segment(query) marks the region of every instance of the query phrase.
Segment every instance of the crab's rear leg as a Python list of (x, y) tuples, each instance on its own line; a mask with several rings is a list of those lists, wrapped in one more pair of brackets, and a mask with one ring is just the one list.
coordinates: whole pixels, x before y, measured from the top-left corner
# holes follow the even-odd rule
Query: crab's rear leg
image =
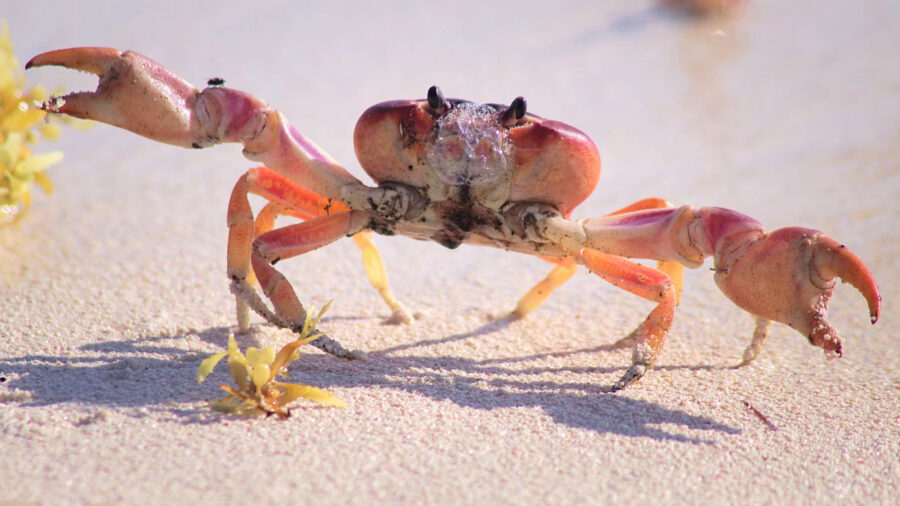
[[(574, 259), (570, 258), (561, 259), (545, 257), (540, 258), (557, 264), (547, 276), (526, 293), (519, 301), (510, 316), (517, 319), (524, 317), (544, 303), (555, 289), (567, 282), (577, 271), (577, 265)], [(636, 211), (672, 207), (668, 202), (660, 198), (646, 198), (631, 204), (623, 208), (608, 214), (610, 216)], [(657, 268), (667, 274), (673, 282), (677, 299), (680, 298), (682, 287), (683, 267), (679, 262), (659, 261)], [(633, 333), (623, 338), (622, 342), (631, 342), (636, 334)]]
[[(275, 218), (279, 215), (287, 215), (306, 220), (319, 216), (350, 211), (347, 207), (340, 202), (328, 199), (309, 190), (262, 165), (248, 171), (243, 182), (237, 182), (236, 191), (252, 193), (263, 197), (270, 202), (257, 215), (254, 228), (255, 237), (272, 230)], [(371, 232), (364, 230), (353, 236), (356, 244), (360, 248), (365, 269), (369, 280), (392, 311), (388, 323), (411, 323), (414, 319), (395, 296), (389, 286), (387, 273), (380, 255), (371, 238)], [(246, 303), (238, 296), (238, 315), (241, 328), (246, 328)], [(248, 248), (237, 248), (244, 251)]]
[(407, 324), (412, 323), (414, 319), (397, 298), (389, 287), (387, 273), (381, 256), (372, 239), (372, 231), (364, 230), (353, 235), (353, 239), (361, 251), (365, 269), (371, 284), (375, 287), (379, 294), (392, 311), (391, 317), (385, 322), (395, 324), (402, 323)]
[(577, 264), (573, 258), (558, 259), (546, 257), (542, 257), (543, 259), (557, 264), (546, 277), (529, 290), (518, 302), (515, 309), (511, 312), (510, 317), (517, 319), (523, 318), (544, 303), (554, 290), (569, 280), (577, 271)]

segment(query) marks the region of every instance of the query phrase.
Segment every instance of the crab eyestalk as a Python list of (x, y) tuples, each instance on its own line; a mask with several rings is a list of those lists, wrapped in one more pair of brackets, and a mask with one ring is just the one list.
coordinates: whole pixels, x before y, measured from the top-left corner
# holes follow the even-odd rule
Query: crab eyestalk
[(427, 102), (429, 106), (436, 114), (441, 115), (447, 112), (451, 106), (450, 102), (445, 98), (440, 88), (434, 85), (429, 88), (427, 95)]
[(525, 99), (521, 96), (514, 98), (511, 104), (501, 115), (501, 123), (507, 127), (512, 126), (519, 122), (526, 114), (527, 105)]

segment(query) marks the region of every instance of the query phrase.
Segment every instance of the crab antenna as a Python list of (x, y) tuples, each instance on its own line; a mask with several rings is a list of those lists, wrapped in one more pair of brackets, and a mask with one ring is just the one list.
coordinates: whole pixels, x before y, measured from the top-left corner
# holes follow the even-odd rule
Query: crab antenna
[(526, 113), (527, 107), (525, 99), (521, 96), (514, 99), (509, 107), (502, 113), (501, 120), (504, 125), (509, 126), (513, 125), (519, 120), (523, 118)]
[(450, 106), (449, 102), (445, 99), (443, 94), (439, 87), (432, 85), (427, 92), (427, 99), (429, 107), (438, 113), (442, 113), (449, 109)]

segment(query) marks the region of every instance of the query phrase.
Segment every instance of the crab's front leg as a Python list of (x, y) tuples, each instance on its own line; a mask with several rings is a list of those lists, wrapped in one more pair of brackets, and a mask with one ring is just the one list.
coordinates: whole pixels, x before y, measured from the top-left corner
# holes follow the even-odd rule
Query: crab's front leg
[(744, 362), (752, 360), (759, 351), (770, 321), (777, 321), (788, 325), (807, 337), (811, 344), (821, 347), (831, 356), (841, 356), (842, 350), (837, 331), (827, 323), (827, 306), (838, 278), (849, 283), (861, 292), (867, 302), (872, 323), (877, 322), (880, 306), (880, 294), (874, 279), (861, 260), (843, 245), (817, 231), (798, 227), (785, 228), (767, 233), (756, 220), (731, 210), (713, 207), (697, 209), (685, 207), (640, 211), (574, 222), (558, 217), (547, 218), (542, 224), (541, 234), (572, 251), (582, 251), (583, 260), (590, 266), (589, 257), (596, 251), (609, 255), (679, 262), (689, 267), (699, 267), (706, 256), (713, 256), (716, 284), (733, 302), (756, 317), (757, 327), (752, 344), (745, 353)]
[[(138, 53), (107, 48), (75, 48), (49, 52), (37, 56), (27, 63), (26, 68), (54, 65), (85, 71), (99, 76), (100, 82), (96, 91), (75, 93), (52, 99), (42, 105), (45, 110), (104, 122), (161, 142), (189, 148), (201, 148), (224, 142), (241, 142), (246, 157), (260, 162), (284, 177), (277, 187), (260, 184), (259, 178), (242, 178), (237, 185), (229, 206), (229, 237), (228, 270), (240, 298), (273, 323), (289, 326), (302, 325), (304, 320), (294, 321), (292, 317), (302, 315), (292, 307), (301, 303), (286, 301), (291, 297), (274, 295), (275, 313), (267, 311), (250, 285), (258, 260), (250, 258), (255, 236), (253, 215), (246, 198), (248, 192), (258, 193), (271, 200), (279, 200), (286, 208), (308, 216), (320, 215), (318, 208), (308, 209), (303, 196), (269, 195), (273, 192), (298, 194), (301, 190), (331, 204), (327, 207), (337, 212), (341, 199), (361, 210), (369, 204), (367, 188), (285, 120), (279, 112), (271, 109), (263, 101), (244, 92), (223, 87), (212, 86), (200, 91), (161, 65)], [(377, 258), (373, 260), (372, 247), (363, 241), (366, 268), (373, 282), (389, 303), (396, 302), (386, 287), (386, 279)], [(244, 302), (238, 301), (239, 325), (246, 326), (246, 311), (240, 311)], [(349, 232), (337, 226), (329, 229), (335, 239)], [(292, 237), (302, 245), (308, 238), (300, 234)], [(402, 317), (406, 313), (395, 304), (391, 308)], [(269, 278), (279, 277), (260, 266)], [(272, 226), (260, 223), (262, 229)]]
[[(229, 227), (228, 260), (228, 272), (233, 284), (232, 289), (238, 294), (238, 326), (243, 330), (248, 327), (247, 312), (248, 304), (252, 304), (255, 311), (264, 315), (269, 321), (273, 320), (265, 311), (258, 301), (252, 301), (253, 271), (250, 267), (251, 250), (254, 239), (273, 230), (277, 215), (286, 215), (305, 220), (342, 213), (350, 212), (350, 208), (342, 203), (319, 195), (264, 166), (249, 170), (236, 184), (229, 203), (228, 221)], [(380, 255), (370, 237), (371, 231), (362, 230), (352, 235), (361, 252), (364, 266), (371, 283), (392, 310), (388, 323), (411, 323), (413, 318), (394, 295), (389, 286), (386, 271)], [(247, 197), (250, 192), (266, 199), (268, 203), (254, 219)]]
[[(548, 257), (545, 260), (558, 264), (550, 273), (519, 300), (516, 307), (510, 315), (514, 318), (523, 318), (546, 301), (554, 290), (571, 279), (577, 270), (577, 262), (571, 257), (560, 259)], [(666, 208), (673, 207), (668, 202), (660, 198), (646, 198), (606, 215), (610, 216), (623, 214), (640, 210)], [(659, 261), (657, 269), (666, 274), (674, 284), (676, 299), (680, 298), (683, 276), (683, 266), (677, 262)], [(634, 333), (619, 341), (623, 343), (633, 341)]]
[(45, 110), (98, 121), (122, 128), (157, 141), (188, 148), (202, 148), (225, 142), (243, 143), (245, 156), (260, 162), (318, 194), (337, 200), (348, 187), (363, 186), (360, 182), (323, 151), (289, 124), (278, 111), (269, 108), (263, 100), (241, 91), (219, 86), (211, 86), (201, 91), (153, 60), (138, 53), (108, 48), (89, 47), (58, 50), (37, 55), (26, 64), (26, 68), (54, 65), (88, 72), (98, 76), (100, 81), (96, 91), (75, 93), (51, 99), (42, 105)]

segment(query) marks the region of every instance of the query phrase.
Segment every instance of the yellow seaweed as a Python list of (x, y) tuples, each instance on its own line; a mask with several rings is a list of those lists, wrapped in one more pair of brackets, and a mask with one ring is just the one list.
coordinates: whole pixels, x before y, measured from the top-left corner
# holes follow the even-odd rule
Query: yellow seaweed
[(298, 399), (303, 398), (326, 406), (343, 407), (347, 405), (343, 401), (325, 390), (316, 387), (276, 381), (278, 375), (286, 375), (286, 369), (289, 363), (299, 358), (299, 347), (321, 336), (322, 334), (310, 335), (330, 306), (330, 302), (313, 318), (308, 314), (300, 335), (297, 339), (285, 345), (276, 353), (273, 347), (261, 348), (249, 347), (245, 352), (241, 352), (233, 335), (229, 336), (228, 347), (226, 351), (214, 354), (202, 361), (197, 372), (197, 382), (203, 382), (222, 359), (227, 357), (230, 373), (238, 388), (225, 385), (218, 386), (229, 394), (225, 398), (209, 402), (210, 408), (239, 416), (249, 416), (263, 414), (269, 415), (276, 414), (283, 418), (290, 416), (290, 412), (285, 406)]
[(38, 85), (26, 90), (24, 74), (14, 54), (8, 28), (5, 20), (0, 26), (0, 226), (10, 224), (21, 218), (30, 206), (32, 184), (36, 185), (49, 195), (54, 187), (44, 170), (62, 161), (62, 153), (58, 151), (34, 155), (29, 147), (40, 139), (53, 140), (59, 136), (59, 127), (43, 122), (47, 114), (35, 105), (47, 99), (48, 95), (44, 88)]

